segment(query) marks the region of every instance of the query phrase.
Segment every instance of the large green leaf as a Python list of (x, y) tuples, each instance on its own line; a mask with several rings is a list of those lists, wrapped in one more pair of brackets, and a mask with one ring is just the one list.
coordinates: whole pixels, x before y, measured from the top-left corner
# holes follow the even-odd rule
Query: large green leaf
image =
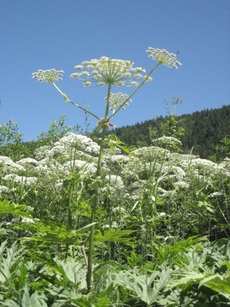
[(5, 241), (1, 244), (0, 249), (0, 283), (4, 284), (2, 283), (8, 282), (13, 278), (14, 280), (14, 274), (17, 269), (19, 263), (24, 251), (22, 248), (18, 248), (15, 242), (11, 247), (7, 247), (7, 241)]
[(46, 243), (68, 244), (69, 243), (77, 243), (78, 239), (80, 235), (77, 231), (70, 229), (66, 226), (58, 223), (55, 223), (51, 221), (36, 221), (36, 220), (32, 223), (19, 223), (14, 225), (18, 228), (18, 229), (30, 231), (35, 234), (30, 237), (24, 238), (22, 239), (25, 241), (36, 241)]
[(16, 215), (22, 217), (28, 218), (30, 219), (32, 218), (28, 206), (24, 205), (16, 204), (10, 202), (6, 200), (2, 200), (4, 201), (0, 201), (0, 213)]
[(155, 244), (153, 245), (153, 249), (156, 254), (158, 263), (160, 264), (164, 262), (169, 260), (171, 264), (174, 260), (177, 264), (181, 263), (181, 259), (182, 255), (183, 254), (191, 247), (198, 246), (198, 244), (203, 241), (202, 240), (206, 241), (205, 240), (204, 238), (200, 238), (196, 236), (192, 236), (180, 241), (175, 243), (172, 245), (163, 245)]
[(114, 284), (122, 286), (130, 291), (131, 296), (138, 298), (143, 302), (147, 303), (147, 306), (152, 306), (153, 302), (158, 302), (161, 296), (160, 292), (163, 290), (166, 285), (170, 282), (171, 276), (171, 271), (168, 269), (154, 272), (150, 275), (139, 275), (138, 272), (136, 273), (133, 271), (121, 271), (118, 273), (112, 273), (110, 277)]
[(71, 229), (67, 226), (62, 224), (53, 222), (48, 220), (37, 220), (35, 219), (28, 222), (29, 223), (23, 222), (15, 223), (13, 226), (18, 229), (32, 232), (32, 237), (25, 237), (21, 240), (28, 241), (34, 241), (46, 243), (69, 244), (76, 244), (79, 238), (83, 235), (85, 230), (91, 227), (94, 223), (89, 224), (79, 229), (75, 230)]
[(205, 278), (200, 282), (200, 285), (203, 285), (215, 291), (224, 296), (228, 299), (230, 300), (230, 271), (227, 276), (222, 276), (218, 274)]
[(57, 272), (58, 272), (59, 278), (63, 278), (64, 282), (65, 280), (66, 285), (71, 282), (76, 288), (76, 284), (80, 289), (82, 289), (86, 288), (86, 283), (85, 278), (86, 274), (86, 270), (82, 264), (83, 263), (78, 262), (74, 259), (69, 258), (71, 259), (62, 260), (54, 259), (55, 264), (56, 265), (51, 268)]
[[(169, 288), (171, 288), (180, 287), (184, 289), (188, 287), (189, 285), (194, 284), (199, 284), (203, 279), (205, 274), (194, 271), (186, 271), (186, 272), (179, 274), (178, 274), (178, 279), (175, 280), (170, 283)], [(174, 277), (177, 276), (177, 274), (174, 274)]]
[(117, 242), (129, 245), (133, 245), (133, 238), (127, 238), (129, 237), (123, 238), (123, 236), (131, 235), (130, 234), (136, 231), (130, 230), (116, 230), (112, 228), (111, 228), (107, 230), (102, 234), (101, 232), (97, 232), (95, 235), (95, 243), (104, 242)]
[(8, 299), (1, 302), (1, 306), (10, 307), (19, 307), (23, 306), (27, 307), (48, 307), (47, 303), (46, 302), (46, 296), (43, 294), (37, 294), (39, 293), (35, 291), (33, 294), (30, 294), (30, 290), (29, 290), (27, 285), (24, 286), (22, 297), (21, 295), (17, 295), (14, 299)]

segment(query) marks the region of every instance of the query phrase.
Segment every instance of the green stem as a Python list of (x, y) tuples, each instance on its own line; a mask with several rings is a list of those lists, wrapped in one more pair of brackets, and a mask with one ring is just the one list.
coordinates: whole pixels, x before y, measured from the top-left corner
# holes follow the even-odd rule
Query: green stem
[[(88, 292), (91, 292), (92, 286), (92, 273), (93, 255), (94, 237), (95, 228), (94, 224), (93, 224), (90, 229), (89, 241), (89, 245), (87, 267), (87, 272), (86, 279)], [(95, 221), (97, 204), (97, 193), (95, 190), (95, 194), (93, 200), (91, 216), (91, 222), (94, 221)]]
[(159, 62), (149, 73), (143, 80), (139, 85), (130, 95), (121, 105), (109, 118), (109, 121), (118, 113), (131, 98), (141, 87), (147, 80), (150, 75), (157, 69), (157, 67), (161, 65)]
[(76, 103), (72, 102), (67, 96), (67, 95), (62, 92), (55, 83), (52, 83), (53, 85), (56, 89), (62, 96), (65, 100), (67, 102), (75, 106), (85, 112), (89, 114), (95, 118), (99, 120), (101, 119), (96, 115), (85, 108), (81, 106)]
[(111, 84), (109, 84), (108, 87), (107, 96), (106, 105), (105, 116), (103, 117), (107, 118), (108, 117), (109, 109), (109, 104), (110, 106), (109, 102), (111, 90)]
[(71, 230), (72, 228), (73, 223), (72, 208), (72, 198), (74, 187), (72, 184), (72, 181), (71, 183), (69, 195), (68, 204), (68, 226)]
[(73, 102), (68, 99), (68, 101), (66, 101), (73, 105), (77, 107), (85, 112), (89, 114), (98, 120), (100, 120), (100, 118), (96, 115), (88, 110)]
[[(95, 194), (93, 198), (92, 208), (91, 217), (91, 223), (93, 224), (90, 229), (89, 241), (88, 260), (87, 274), (86, 279), (88, 292), (91, 292), (92, 288), (93, 281), (92, 279), (93, 273), (92, 275), (93, 257), (94, 237), (95, 229), (95, 225), (96, 211), (98, 203), (98, 193), (96, 189), (95, 190)], [(99, 177), (101, 174), (101, 168), (103, 156), (103, 152), (104, 146), (103, 146), (106, 133), (108, 126), (104, 124), (102, 132), (100, 149), (96, 174), (96, 177)], [(109, 100), (111, 89), (111, 84), (108, 85), (107, 100), (105, 114), (105, 118), (109, 117), (108, 116), (109, 108)]]

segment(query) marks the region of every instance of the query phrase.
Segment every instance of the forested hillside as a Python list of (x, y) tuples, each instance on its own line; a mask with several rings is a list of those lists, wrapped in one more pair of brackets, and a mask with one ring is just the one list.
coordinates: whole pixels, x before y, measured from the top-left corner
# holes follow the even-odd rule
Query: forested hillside
[[(204, 110), (202, 111), (176, 117), (176, 124), (177, 128), (184, 128), (184, 134), (180, 138), (182, 145), (182, 149), (185, 153), (189, 153), (193, 149), (193, 154), (197, 154), (202, 158), (209, 158), (216, 153), (215, 147), (221, 144), (221, 140), (225, 137), (230, 137), (230, 105), (218, 109)], [(132, 145), (138, 147), (152, 145), (152, 140), (164, 135), (165, 124), (169, 117), (158, 117), (158, 118), (150, 120), (130, 126), (121, 127), (116, 129), (115, 133), (119, 139), (128, 145)]]
[[(229, 143), (230, 133), (230, 105), (218, 109), (204, 110), (180, 116), (171, 115), (173, 116), (160, 117), (130, 126), (123, 127), (110, 130), (109, 134), (114, 134), (123, 142), (129, 146), (133, 146), (137, 148), (145, 146), (152, 146), (154, 140), (163, 136), (173, 136), (179, 139), (182, 143), (181, 152), (190, 154), (191, 150), (193, 154), (198, 155), (202, 158), (210, 159), (218, 162), (227, 156), (221, 156), (217, 149), (218, 146), (222, 146), (222, 142), (225, 137)], [(21, 134), (17, 133), (18, 127), (8, 127), (11, 132), (14, 131), (13, 141), (6, 140), (6, 136), (1, 132), (0, 149), (0, 155), (10, 156), (14, 161), (24, 156), (33, 157), (35, 149), (43, 145), (51, 145), (68, 132), (73, 131), (78, 132), (78, 127), (69, 127), (65, 125), (65, 115), (58, 121), (54, 120), (51, 124), (50, 130), (39, 135), (38, 140), (24, 143), (20, 140)], [(9, 123), (11, 126), (13, 125), (10, 121)], [(93, 137), (91, 134), (86, 135)]]

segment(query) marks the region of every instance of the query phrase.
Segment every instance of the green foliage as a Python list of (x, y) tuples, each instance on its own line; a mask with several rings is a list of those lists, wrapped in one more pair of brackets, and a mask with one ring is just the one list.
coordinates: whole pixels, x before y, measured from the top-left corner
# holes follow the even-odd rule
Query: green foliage
[(1, 125), (0, 126), (0, 146), (6, 146), (10, 144), (17, 144), (21, 142), (23, 134), (20, 133), (18, 124), (15, 123), (13, 119), (10, 119), (7, 124)]
[(20, 224), (15, 223), (14, 226), (17, 229), (28, 231), (32, 234), (35, 234), (30, 237), (23, 240), (26, 240), (40, 242), (45, 245), (50, 244), (65, 244), (69, 243), (76, 244), (79, 242), (78, 237), (79, 239), (79, 235), (77, 231), (74, 231), (68, 228), (67, 226), (59, 224), (49, 221), (36, 221), (32, 220), (34, 221), (29, 221), (29, 223), (18, 223)]
[(51, 123), (48, 131), (40, 133), (36, 141), (23, 142), (22, 139), (23, 134), (19, 133), (19, 127), (11, 118), (7, 124), (0, 126), (0, 155), (4, 155), (10, 157), (15, 161), (25, 157), (34, 157), (35, 152), (39, 147), (47, 145), (52, 145), (69, 132), (79, 132), (80, 128), (78, 125), (73, 127), (65, 124), (66, 119), (66, 115), (62, 115), (59, 120), (54, 119)]
[[(142, 123), (137, 123), (131, 126), (125, 126), (120, 128), (116, 128), (114, 132), (121, 141), (130, 146), (142, 147), (151, 145), (152, 139), (161, 137), (166, 133), (175, 132), (180, 135), (174, 136), (182, 142), (182, 146), (181, 148), (183, 152), (188, 153), (193, 149), (193, 154), (198, 155), (202, 158), (207, 158), (212, 157), (213, 160), (219, 161), (223, 158), (218, 153), (216, 157), (216, 146), (221, 146), (221, 140), (230, 135), (230, 106), (222, 106), (222, 108), (216, 109), (205, 110), (185, 115), (177, 116), (174, 114), (167, 115), (164, 119), (161, 115), (155, 119), (149, 120)], [(176, 126), (178, 130), (174, 130)]]
[(34, 292), (31, 296), (27, 285), (25, 285), (25, 286), (23, 289), (23, 294), (21, 297), (20, 295), (16, 298), (18, 299), (8, 299), (0, 304), (3, 304), (0, 306), (15, 307), (27, 306), (42, 307), (48, 307), (48, 306), (45, 300), (46, 298), (44, 294), (39, 294), (36, 292)]
[[(229, 246), (229, 242), (223, 242), (223, 240), (217, 249), (216, 245), (212, 246), (203, 244), (192, 247), (186, 254), (182, 255), (180, 261), (177, 261), (177, 266), (175, 271), (172, 275), (174, 279), (168, 287), (169, 289), (176, 288), (180, 288), (183, 292), (192, 294), (194, 296), (193, 292), (196, 291), (196, 301), (202, 303), (213, 305), (216, 303), (217, 306), (224, 306), (224, 303), (230, 302), (229, 291), (230, 290), (229, 283), (229, 270), (225, 258), (226, 260), (225, 248)], [(221, 297), (224, 297), (223, 304), (219, 302), (222, 301)], [(201, 292), (203, 296), (199, 296)], [(210, 293), (209, 289), (213, 290)]]
[(230, 272), (223, 277), (222, 275), (218, 274), (205, 278), (204, 278), (200, 284), (201, 285), (203, 285), (218, 293), (223, 296), (230, 301)]
[(31, 219), (32, 217), (29, 209), (28, 206), (24, 205), (15, 204), (10, 202), (6, 200), (2, 200), (4, 201), (0, 201), (0, 213), (10, 214)]
[(38, 139), (39, 146), (48, 145), (52, 145), (56, 142), (62, 137), (66, 135), (69, 132), (78, 132), (79, 130), (79, 126), (77, 125), (73, 127), (65, 124), (66, 119), (66, 115), (62, 115), (62, 116), (58, 121), (55, 119), (51, 122), (49, 130), (47, 132), (43, 132), (39, 134)]
[(18, 124), (15, 123), (13, 119), (10, 119), (6, 124), (2, 125), (0, 125), (0, 155), (3, 155), (11, 157), (15, 157), (16, 159), (21, 157), (22, 144), (22, 140), (23, 134), (20, 133)]
[(134, 245), (133, 240), (133, 238), (122, 238), (123, 236), (128, 235), (129, 235), (135, 231), (129, 230), (116, 230), (112, 228), (111, 228), (108, 230), (103, 231), (103, 234), (99, 233), (100, 232), (96, 233), (95, 238), (95, 243), (102, 242), (111, 242), (122, 243), (128, 245)]
[(109, 137), (105, 139), (103, 144), (105, 145), (103, 146), (108, 146), (112, 151), (117, 148), (118, 148), (125, 154), (132, 155), (132, 150), (133, 152), (136, 148), (132, 146), (128, 146), (124, 144), (126, 143), (121, 142), (119, 138), (116, 135), (112, 134), (107, 136)]
[(168, 284), (171, 277), (170, 270), (166, 269), (161, 272), (155, 272), (150, 275), (138, 275), (137, 272), (122, 271), (118, 273), (111, 276), (112, 281), (116, 285), (122, 286), (126, 289), (132, 293), (131, 296), (141, 301), (142, 302), (146, 303), (146, 306), (152, 306), (153, 303), (159, 302), (160, 298), (160, 293), (163, 288)]
[[(230, 302), (229, 291), (230, 265), (229, 240), (221, 240), (212, 245), (207, 239), (189, 238), (170, 246), (157, 247), (165, 249), (163, 258), (158, 256), (141, 267), (140, 265), (131, 269), (127, 267), (120, 268), (116, 263), (105, 263), (101, 266), (96, 267), (95, 282), (96, 286), (91, 295), (85, 295), (86, 283), (85, 279), (86, 268), (80, 256), (76, 258), (71, 256), (61, 259), (48, 254), (36, 248), (22, 247), (15, 243), (11, 246), (7, 247), (7, 240), (0, 245), (0, 300), (1, 306), (91, 306), (95, 307), (119, 305), (120, 306), (163, 306), (227, 306)], [(132, 251), (131, 257), (137, 259)]]
[[(137, 133), (138, 141), (137, 146), (150, 145), (150, 138), (154, 139), (154, 145), (136, 149), (126, 144), (116, 135), (107, 135), (107, 130), (118, 111), (127, 106), (130, 99), (145, 83), (160, 64), (176, 68), (179, 64), (175, 55), (164, 50), (150, 48), (148, 52), (158, 63), (146, 76), (142, 76), (143, 67), (132, 68), (132, 62), (103, 57), (99, 60), (87, 61), (75, 67), (81, 71), (71, 76), (86, 79), (94, 74), (99, 85), (108, 85), (104, 119), (100, 118), (88, 110), (71, 101), (53, 82), (61, 79), (63, 71), (49, 70), (40, 70), (32, 76), (52, 84), (65, 101), (98, 119), (98, 127), (94, 132), (93, 139), (88, 136), (71, 133), (79, 129), (66, 126), (64, 116), (57, 122), (53, 120), (49, 132), (40, 134), (37, 142), (26, 147), (19, 142), (16, 152), (11, 151), (16, 144), (10, 144), (15, 135), (9, 132), (18, 130), (11, 124), (6, 131), (8, 145), (2, 147), (9, 156), (0, 156), (0, 217), (1, 221), (0, 240), (0, 306), (99, 307), (122, 306), (173, 306), (215, 306), (220, 307), (230, 305), (230, 210), (229, 159), (215, 163), (191, 154), (181, 154), (180, 140), (185, 137), (186, 131), (184, 118), (176, 117), (174, 111), (169, 111), (167, 103), (168, 116), (165, 121), (161, 118), (156, 119), (157, 127), (147, 126), (146, 134)], [(195, 139), (188, 133), (194, 133), (204, 124), (209, 125), (209, 119), (216, 120), (206, 110), (196, 118), (195, 127), (187, 132), (193, 143)], [(116, 94), (111, 93), (112, 86), (126, 84), (137, 86), (130, 95)], [(90, 73), (81, 70), (85, 66), (89, 72), (94, 65), (106, 73), (99, 74), (95, 69)], [(228, 139), (225, 138), (219, 152), (228, 151)], [(174, 108), (180, 101), (179, 97), (171, 102)], [(92, 79), (83, 81), (85, 86), (90, 86)], [(133, 78), (141, 77), (142, 81), (133, 82)], [(138, 125), (131, 133), (135, 133), (142, 125)], [(223, 112), (227, 113), (229, 108), (223, 107)], [(213, 156), (215, 162), (220, 158)]]
[[(157, 265), (161, 265), (169, 260), (170, 260), (170, 263), (176, 263), (176, 261), (181, 261), (180, 256), (182, 253), (186, 253), (186, 251), (192, 247), (198, 245), (200, 241), (201, 242), (202, 242), (202, 238), (198, 237), (190, 237), (188, 238), (175, 243), (172, 245), (161, 245), (156, 243), (153, 247), (154, 253), (154, 257), (157, 261)], [(205, 239), (204, 242), (206, 241)]]
[[(228, 135), (230, 135), (229, 118), (230, 106), (223, 106), (222, 108), (201, 111), (187, 115), (177, 116), (174, 114), (169, 114), (164, 118), (161, 116), (154, 119), (150, 120), (130, 126), (117, 128), (111, 133), (119, 138), (121, 142), (127, 146), (132, 146), (137, 147), (151, 145), (151, 141), (164, 135), (170, 136), (173, 135), (182, 142), (182, 146), (176, 147), (173, 151), (189, 153), (193, 148), (193, 153), (199, 155), (203, 158), (209, 158), (216, 162), (228, 157), (229, 152)], [(17, 142), (9, 142), (5, 127), (3, 132), (2, 139), (4, 139), (5, 145), (0, 146), (0, 154), (8, 156), (15, 160), (24, 157), (33, 157), (34, 151), (43, 144), (52, 144), (68, 132), (73, 131), (79, 131), (79, 126), (71, 127), (65, 124), (65, 115), (63, 115), (59, 121), (53, 120), (48, 131), (40, 133), (38, 137), (38, 141), (32, 141), (24, 143), (21, 142), (22, 135), (18, 132), (14, 135), (17, 135)], [(10, 125), (16, 125), (18, 127), (13, 121)]]
[(217, 160), (222, 160), (226, 158), (230, 158), (230, 138), (226, 136), (227, 137), (225, 137), (221, 140), (221, 144), (216, 146), (216, 154)]

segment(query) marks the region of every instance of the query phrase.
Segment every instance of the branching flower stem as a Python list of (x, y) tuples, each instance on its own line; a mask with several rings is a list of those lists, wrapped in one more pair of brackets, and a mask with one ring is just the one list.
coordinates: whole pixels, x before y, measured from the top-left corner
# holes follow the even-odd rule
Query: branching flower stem
[(87, 109), (81, 106), (76, 103), (72, 102), (67, 96), (67, 95), (62, 92), (57, 85), (54, 82), (52, 83), (56, 90), (61, 94), (65, 101), (71, 104), (85, 112), (89, 114), (98, 120), (100, 120), (100, 118), (98, 116), (91, 112)]
[(119, 107), (109, 118), (109, 120), (113, 118), (125, 105), (131, 98), (141, 87), (148, 79), (151, 75), (158, 67), (159, 65), (160, 67), (161, 63), (158, 63), (149, 73), (142, 81), (137, 87), (127, 98)]

